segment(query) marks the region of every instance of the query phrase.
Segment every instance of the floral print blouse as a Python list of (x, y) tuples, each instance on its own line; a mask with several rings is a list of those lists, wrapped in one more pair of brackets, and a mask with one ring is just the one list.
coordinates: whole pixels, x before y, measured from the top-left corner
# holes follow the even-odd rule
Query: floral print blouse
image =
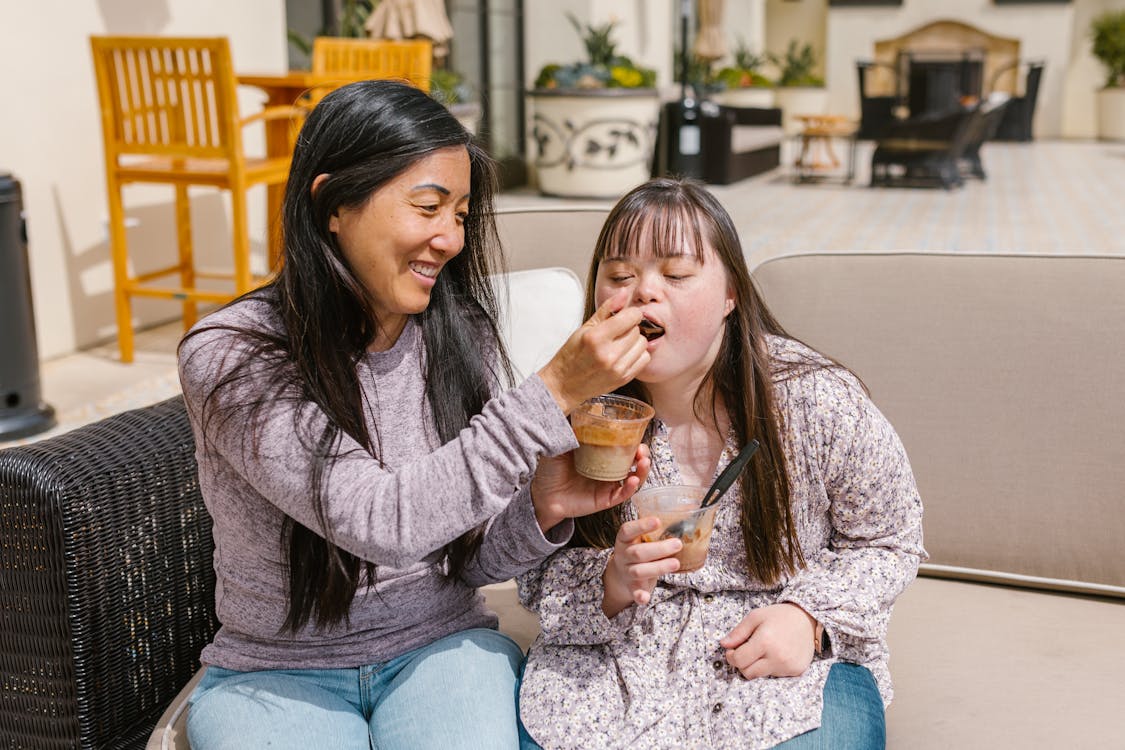
[[(922, 546), (922, 506), (905, 451), (895, 431), (848, 372), (822, 368), (775, 379), (776, 402), (783, 416), (783, 439), (792, 495), (792, 511), (807, 566), (770, 587), (749, 576), (738, 518), (741, 496), (737, 482), (721, 499), (706, 565), (697, 571), (663, 576), (646, 607), (631, 606), (609, 620), (602, 611), (602, 577), (610, 551), (574, 547), (558, 551), (541, 566), (517, 579), (522, 603), (539, 614), (542, 632), (529, 653), (520, 696), (521, 718), (533, 738), (547, 750), (562, 748), (767, 748), (819, 726), (824, 686), (830, 667), (837, 659), (863, 665), (873, 673), (886, 706), (892, 696), (885, 636), (893, 602), (915, 576), (925, 552)], [(831, 644), (800, 677), (746, 679), (727, 665), (719, 640), (753, 609), (781, 602), (795, 602), (823, 623)], [(682, 483), (664, 426), (657, 418), (652, 428), (649, 486)], [(771, 337), (771, 356), (775, 362), (803, 362), (818, 355), (795, 341)], [(731, 435), (716, 470), (721, 471), (738, 448)]]

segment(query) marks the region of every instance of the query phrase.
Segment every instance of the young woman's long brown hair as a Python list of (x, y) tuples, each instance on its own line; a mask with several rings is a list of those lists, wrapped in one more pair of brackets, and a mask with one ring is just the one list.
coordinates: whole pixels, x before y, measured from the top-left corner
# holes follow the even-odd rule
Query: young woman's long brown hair
[[(774, 583), (805, 565), (791, 511), (790, 484), (786, 470), (782, 434), (785, 425), (775, 400), (774, 381), (826, 367), (842, 367), (828, 358), (781, 363), (771, 358), (766, 336), (793, 338), (772, 315), (752, 282), (736, 230), (726, 210), (702, 184), (688, 179), (654, 179), (632, 190), (613, 207), (599, 235), (591, 263), (586, 292), (586, 317), (593, 313), (598, 266), (608, 256), (664, 256), (689, 250), (702, 260), (706, 246), (712, 248), (723, 265), (736, 305), (728, 316), (720, 350), (693, 401), (696, 417), (718, 430), (718, 405), (724, 405), (740, 446), (756, 438), (761, 445), (740, 481), (742, 492), (741, 526), (750, 575), (767, 584)], [(622, 520), (621, 506), (576, 520), (576, 544), (610, 548)], [(633, 381), (619, 392), (649, 401), (643, 382)]]

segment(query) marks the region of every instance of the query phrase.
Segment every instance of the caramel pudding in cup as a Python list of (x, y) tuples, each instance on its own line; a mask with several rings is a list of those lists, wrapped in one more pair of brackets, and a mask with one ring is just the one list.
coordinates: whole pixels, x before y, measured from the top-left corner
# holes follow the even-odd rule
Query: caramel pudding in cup
[(639, 518), (656, 517), (662, 523), (656, 530), (642, 535), (641, 542), (652, 542), (674, 537), (682, 539), (683, 547), (675, 556), (680, 563), (679, 572), (690, 572), (702, 568), (707, 558), (718, 501), (705, 508), (699, 508), (708, 488), (700, 486), (669, 485), (660, 487), (651, 487), (638, 492), (630, 499)]
[(654, 410), (650, 405), (633, 398), (610, 394), (587, 400), (571, 413), (570, 420), (579, 445), (574, 454), (575, 469), (582, 475), (598, 481), (620, 481), (628, 476), (648, 424), (654, 415)]

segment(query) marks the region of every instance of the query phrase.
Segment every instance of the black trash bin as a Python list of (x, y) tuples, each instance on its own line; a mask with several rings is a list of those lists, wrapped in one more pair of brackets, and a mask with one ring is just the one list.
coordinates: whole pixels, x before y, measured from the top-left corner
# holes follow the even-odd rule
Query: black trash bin
[(0, 172), (0, 442), (21, 438), (47, 430), (56, 424), (54, 409), (41, 401), (37, 348), (20, 185), (10, 174)]

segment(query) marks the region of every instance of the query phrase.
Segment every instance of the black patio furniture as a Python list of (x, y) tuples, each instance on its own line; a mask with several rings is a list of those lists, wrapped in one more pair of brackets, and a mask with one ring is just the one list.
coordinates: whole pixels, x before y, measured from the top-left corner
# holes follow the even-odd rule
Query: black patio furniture
[[(897, 121), (896, 113), (906, 108), (905, 90), (899, 68), (891, 64), (874, 61), (860, 60), (856, 62), (860, 97), (860, 122), (856, 138), (862, 140), (875, 140), (886, 137), (888, 129), (893, 122)], [(876, 94), (871, 93), (873, 87), (870, 79), (880, 73), (893, 78), (893, 92)]]
[(995, 90), (996, 81), (1004, 74), (1014, 69), (1025, 74), (1020, 88), (1023, 94), (1013, 95), (1004, 113), (995, 136), (995, 140), (1025, 142), (1033, 140), (1033, 119), (1040, 83), (1046, 64), (1041, 61), (1017, 61), (998, 70), (991, 82), (990, 90)]
[(983, 180), (987, 178), (980, 156), (982, 146), (989, 141), (995, 139), (998, 129), (1007, 110), (1011, 103), (1011, 99), (993, 96), (981, 103), (980, 108), (980, 115), (973, 124), (972, 131), (969, 135), (967, 144), (961, 158), (962, 173)]
[(871, 186), (943, 187), (948, 190), (962, 185), (960, 163), (969, 144), (978, 136), (983, 113), (978, 105), (908, 119), (891, 125), (886, 138), (878, 140), (872, 160)]
[(963, 104), (981, 101), (983, 91), (983, 70), (985, 54), (983, 50), (967, 49), (958, 51), (914, 50), (901, 52), (898, 61), (900, 73), (907, 82), (907, 103), (910, 117), (914, 118), (929, 114), (948, 112)]
[(42, 441), (0, 451), (0, 606), (4, 643), (0, 653), (0, 746), (16, 748), (144, 748), (160, 715), (199, 667), (199, 653), (216, 631), (211, 522), (200, 495), (193, 438), (181, 396), (156, 405), (120, 414)]

